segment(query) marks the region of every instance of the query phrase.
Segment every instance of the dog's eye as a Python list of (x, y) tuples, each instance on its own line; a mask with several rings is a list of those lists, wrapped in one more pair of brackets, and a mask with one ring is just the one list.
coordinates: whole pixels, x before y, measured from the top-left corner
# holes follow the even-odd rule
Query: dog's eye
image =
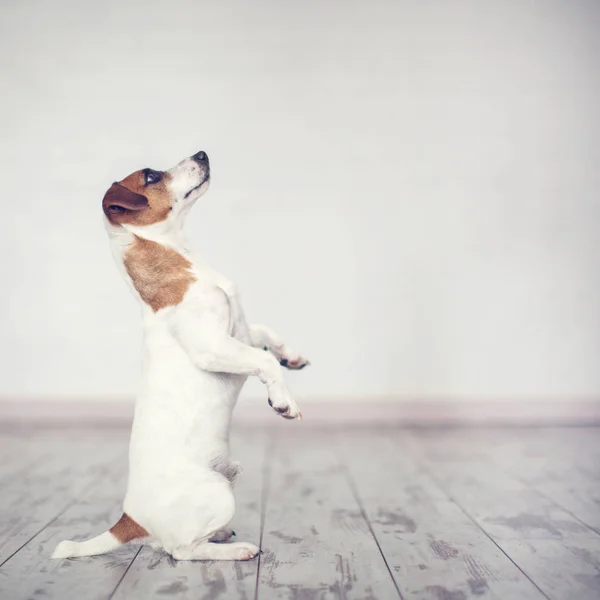
[(158, 183), (162, 179), (162, 175), (160, 172), (150, 169), (145, 169), (144, 174), (145, 184), (148, 185)]

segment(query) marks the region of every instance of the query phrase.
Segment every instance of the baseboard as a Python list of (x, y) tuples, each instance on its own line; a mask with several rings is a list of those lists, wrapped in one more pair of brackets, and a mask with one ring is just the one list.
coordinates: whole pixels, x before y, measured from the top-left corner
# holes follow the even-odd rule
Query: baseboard
[[(389, 425), (420, 426), (509, 425), (529, 426), (600, 425), (600, 399), (529, 400), (505, 399), (498, 400), (446, 399), (409, 399), (401, 397), (346, 398), (306, 398), (299, 401), (303, 414), (303, 426), (324, 425), (380, 426)], [(128, 427), (132, 421), (134, 403), (131, 398), (63, 400), (0, 399), (0, 424), (4, 427), (15, 425), (49, 426), (82, 425), (94, 427)], [(270, 410), (265, 399), (241, 398), (234, 414), (234, 422), (267, 425), (278, 423), (282, 420)]]

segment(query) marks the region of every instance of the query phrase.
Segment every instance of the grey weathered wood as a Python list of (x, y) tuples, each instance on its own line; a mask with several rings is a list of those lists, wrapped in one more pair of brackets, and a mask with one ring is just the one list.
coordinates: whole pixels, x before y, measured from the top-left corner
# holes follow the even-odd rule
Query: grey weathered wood
[(423, 600), (483, 598), (539, 599), (545, 597), (510, 560), (498, 548), (403, 451), (402, 446), (376, 432), (346, 432), (338, 435), (338, 449), (347, 462), (349, 476), (404, 598)]
[(520, 468), (518, 472), (511, 471), (519, 480), (570, 514), (600, 535), (600, 481), (590, 481), (586, 479), (579, 479), (571, 475), (568, 479), (558, 479), (555, 470), (531, 476), (524, 473)]
[(0, 459), (0, 494), (10, 483), (14, 478), (23, 474), (34, 466), (37, 460), (29, 457), (27, 454), (18, 452), (10, 452), (2, 455)]
[(480, 432), (446, 432), (436, 438), (422, 432), (412, 437), (412, 441), (442, 486), (495, 541), (549, 598), (561, 600), (598, 598), (598, 572), (597, 567), (598, 535), (546, 496), (506, 473), (506, 468), (516, 473), (523, 472), (531, 474), (542, 465), (556, 464), (558, 472), (579, 471), (586, 481), (597, 476), (598, 470), (593, 458), (598, 455), (598, 436), (590, 436), (590, 430), (574, 431), (515, 431)]
[(514, 438), (512, 444), (504, 443), (501, 450), (496, 446), (489, 454), (489, 462), (496, 465), (533, 490), (569, 513), (600, 535), (600, 444), (596, 430), (591, 437), (589, 429), (545, 432), (541, 435), (531, 435)]
[(563, 540), (506, 540), (502, 542), (504, 548), (515, 561), (528, 573), (551, 600), (598, 600), (600, 596), (600, 537), (593, 539)]
[[(259, 559), (243, 562), (199, 562), (175, 561), (162, 551), (155, 551), (145, 545), (119, 585), (113, 598), (125, 600), (132, 598), (151, 598), (165, 596), (173, 596), (179, 599), (210, 599), (215, 598), (248, 600), (254, 597)], [(236, 514), (233, 526), (236, 535), (233, 540), (258, 544), (260, 539), (261, 503), (267, 434), (263, 431), (233, 431), (232, 436), (232, 458), (242, 463), (243, 472), (236, 483)]]
[(0, 597), (15, 600), (30, 598), (38, 598), (62, 600), (66, 598), (83, 598), (91, 600), (106, 599), (119, 582), (137, 551), (136, 547), (127, 547), (103, 556), (60, 560), (51, 560), (51, 555), (57, 544), (64, 539), (87, 539), (104, 531), (116, 522), (120, 514), (125, 484), (125, 457), (121, 456), (112, 461), (101, 471), (96, 470), (97, 479), (82, 495), (57, 518), (48, 524), (28, 543), (0, 568)]
[[(309, 431), (303, 424), (276, 422), (277, 447), (269, 449), (271, 484), (265, 500), (263, 554), (259, 562), (231, 563), (177, 563), (150, 549), (133, 545), (103, 556), (59, 561), (48, 559), (56, 544), (64, 538), (88, 539), (113, 524), (120, 512), (125, 482), (127, 432), (43, 431), (0, 432), (0, 558), (0, 598), (15, 600), (38, 598), (107, 599), (116, 588), (114, 598), (132, 600), (166, 596), (186, 598), (253, 598), (258, 574), (258, 598), (366, 598), (384, 600), (400, 597), (389, 571), (393, 574), (404, 600), (530, 599), (581, 600), (599, 599), (600, 537), (593, 529), (600, 518), (600, 429), (380, 430)], [(232, 433), (234, 456), (247, 468), (238, 485), (238, 511), (235, 527), (239, 538), (256, 542), (260, 536), (263, 443), (271, 433), (241, 431)]]
[(496, 541), (504, 539), (567, 538), (589, 538), (597, 535), (569, 513), (499, 468), (489, 456), (496, 451), (492, 447), (495, 433), (482, 437), (478, 434), (462, 435), (457, 432), (450, 432), (436, 438), (422, 435), (413, 436), (413, 440), (422, 454), (422, 459), (441, 487)]
[(45, 454), (57, 436), (40, 431), (35, 437), (29, 432), (4, 432), (0, 431), (0, 496), (14, 478), (18, 476), (22, 478), (24, 474), (45, 458)]
[(113, 461), (120, 457), (125, 461), (125, 447), (124, 440), (106, 440), (97, 435), (94, 439), (53, 439), (46, 446), (46, 454), (18, 479), (18, 484), (7, 485), (0, 497), (0, 565), (7, 560), (25, 544), (42, 530), (46, 525), (60, 514), (84, 491), (96, 481), (110, 473)]
[(393, 581), (359, 507), (353, 496), (333, 451), (334, 441), (331, 434), (324, 432), (313, 433), (295, 423), (282, 423), (272, 461), (271, 487), (268, 496), (268, 510), (265, 517), (258, 595), (260, 600), (279, 598), (366, 598), (387, 600), (398, 597)]

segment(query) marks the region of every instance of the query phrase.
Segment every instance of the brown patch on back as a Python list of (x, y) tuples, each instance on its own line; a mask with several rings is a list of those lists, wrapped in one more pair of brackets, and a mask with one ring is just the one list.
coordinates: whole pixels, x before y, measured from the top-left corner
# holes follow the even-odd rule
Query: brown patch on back
[[(172, 207), (173, 200), (166, 184), (172, 176), (168, 173), (163, 173), (162, 180), (155, 184), (145, 185), (143, 171), (139, 170), (128, 176), (120, 182), (112, 185), (103, 198), (103, 206), (104, 212), (111, 224), (116, 225), (128, 224), (138, 226), (145, 226), (160, 222), (166, 219)], [(147, 200), (147, 206), (140, 205), (129, 209), (124, 205), (125, 211), (115, 214), (111, 213), (110, 209), (111, 203), (111, 197), (119, 187), (124, 188), (132, 193), (131, 197), (139, 196)]]
[(124, 258), (124, 265), (135, 287), (143, 301), (151, 307), (155, 312), (163, 308), (181, 303), (189, 287), (196, 279), (190, 271), (192, 265), (185, 257), (173, 250), (155, 242), (137, 237), (125, 253)]
[(126, 543), (139, 538), (147, 537), (149, 533), (135, 521), (124, 512), (120, 520), (108, 531), (122, 543)]

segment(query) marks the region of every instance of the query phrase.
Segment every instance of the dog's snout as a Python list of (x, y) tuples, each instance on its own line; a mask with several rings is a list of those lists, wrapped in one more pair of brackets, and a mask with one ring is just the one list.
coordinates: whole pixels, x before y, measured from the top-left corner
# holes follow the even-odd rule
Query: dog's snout
[(205, 152), (201, 150), (191, 157), (198, 162), (200, 163), (204, 163), (208, 161), (208, 156)]

